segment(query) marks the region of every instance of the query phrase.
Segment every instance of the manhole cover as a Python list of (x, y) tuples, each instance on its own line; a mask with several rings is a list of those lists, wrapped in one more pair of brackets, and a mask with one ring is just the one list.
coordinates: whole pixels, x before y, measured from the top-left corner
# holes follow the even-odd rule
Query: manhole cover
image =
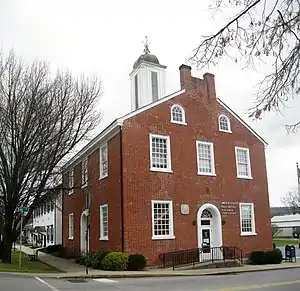
[(69, 281), (67, 282), (74, 283), (86, 283), (86, 280), (80, 279), (70, 279), (66, 281)]

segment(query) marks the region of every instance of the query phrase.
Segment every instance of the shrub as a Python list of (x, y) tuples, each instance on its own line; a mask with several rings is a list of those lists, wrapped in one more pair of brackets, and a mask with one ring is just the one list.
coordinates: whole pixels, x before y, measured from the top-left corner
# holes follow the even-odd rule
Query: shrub
[(62, 248), (63, 248), (61, 244), (56, 244), (58, 245), (53, 245), (46, 247), (45, 251), (47, 254), (51, 254), (55, 252), (60, 252)]
[(104, 258), (108, 253), (109, 252), (104, 252), (103, 250), (99, 250), (95, 252), (94, 253), (92, 259), (92, 268), (95, 269), (102, 269), (102, 262)]
[(266, 263), (266, 256), (264, 251), (253, 251), (250, 255), (249, 260), (250, 258), (250, 263), (256, 265), (261, 265)]
[(62, 247), (58, 252), (52, 253), (53, 255), (56, 254), (58, 258), (59, 257), (67, 259), (73, 259), (77, 257), (76, 251), (75, 250), (70, 248)]
[(283, 258), (281, 250), (277, 249), (273, 249), (273, 250), (268, 251), (265, 253), (266, 261), (267, 264), (279, 264), (281, 263)]
[(128, 260), (128, 268), (126, 269), (133, 271), (144, 269), (146, 266), (146, 258), (141, 254), (130, 254)]
[(127, 269), (128, 263), (128, 258), (129, 258), (127, 254), (119, 252), (112, 252), (108, 254), (107, 254), (102, 261), (102, 267), (104, 270), (117, 271), (122, 271)]

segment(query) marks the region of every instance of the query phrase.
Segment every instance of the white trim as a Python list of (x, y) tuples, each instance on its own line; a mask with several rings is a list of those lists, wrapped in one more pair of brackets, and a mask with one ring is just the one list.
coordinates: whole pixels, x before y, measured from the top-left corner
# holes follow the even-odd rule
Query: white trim
[[(151, 204), (152, 222), (152, 240), (158, 240), (171, 239), (175, 239), (174, 232), (174, 226), (173, 207), (173, 201), (171, 200), (151, 200)], [(169, 235), (154, 235), (154, 204), (157, 203), (169, 204), (169, 219), (170, 217), (169, 224)]]
[[(150, 157), (150, 171), (161, 172), (173, 173), (172, 169), (171, 158), (171, 153), (170, 140), (170, 136), (165, 135), (153, 134), (150, 133), (149, 136)], [(152, 166), (152, 138), (155, 138), (164, 139), (168, 142), (166, 143), (167, 149), (167, 168), (156, 168)]]
[[(82, 178), (81, 183), (81, 188), (83, 188), (87, 187), (88, 183), (88, 156), (86, 156), (82, 159), (81, 166), (81, 174)], [(85, 170), (83, 166), (85, 164), (86, 166)], [(86, 180), (84, 184), (85, 176), (86, 174)]]
[(221, 100), (218, 98), (217, 97), (217, 102), (222, 106), (234, 117), (243, 125), (254, 135), (263, 143), (265, 147), (269, 144), (259, 135), (240, 117), (229, 107)]
[[(221, 132), (232, 133), (231, 128), (231, 124), (230, 119), (224, 114), (220, 114), (222, 115), (219, 115), (218, 119), (218, 123), (219, 131)], [(220, 119), (221, 117), (225, 117), (225, 118), (227, 122), (228, 130), (221, 129), (220, 124)]]
[[(256, 231), (255, 222), (255, 216), (254, 207), (254, 203), (239, 203), (240, 225), (240, 235), (243, 236), (253, 236), (257, 235)], [(250, 205), (251, 207), (251, 214), (252, 222), (251, 220), (252, 231), (250, 232), (243, 232), (242, 229), (242, 214), (241, 210), (242, 206), (248, 206)]]
[[(215, 169), (214, 151), (214, 144), (212, 142), (208, 142), (197, 140), (196, 141), (196, 147), (197, 165), (197, 174), (200, 175), (212, 176), (216, 176)], [(198, 146), (199, 144), (208, 145), (210, 145), (211, 157), (211, 169), (212, 169), (211, 173), (204, 172), (200, 172), (199, 169), (199, 155)]]
[[(108, 144), (106, 143), (101, 146), (100, 145), (99, 152), (99, 179), (103, 179), (107, 177), (108, 177)], [(107, 166), (107, 170), (106, 174), (102, 175), (102, 151), (105, 147), (106, 148), (106, 152)]]
[[(103, 240), (108, 241), (109, 226), (108, 225), (109, 224), (108, 217), (109, 217), (108, 212), (108, 204), (103, 204), (101, 205), (100, 206), (100, 233), (99, 240)], [(103, 208), (107, 208), (107, 233), (108, 232), (106, 236), (103, 235), (103, 220), (102, 218), (103, 214)]]
[[(253, 179), (252, 174), (251, 168), (250, 153), (249, 148), (235, 146), (235, 154), (236, 166), (236, 170), (237, 178), (242, 179)], [(237, 151), (239, 150), (246, 151), (247, 158), (248, 162), (248, 167), (249, 175), (247, 176), (239, 175), (238, 166)]]
[[(173, 104), (171, 107), (170, 112), (171, 118), (170, 122), (175, 124), (186, 125), (187, 125), (185, 115), (185, 111), (183, 107), (181, 105), (177, 104)], [(173, 119), (173, 111), (174, 107), (178, 107), (181, 111), (182, 115), (182, 121), (177, 121)]]
[(68, 173), (69, 186), (69, 190), (68, 195), (71, 195), (74, 191), (74, 168), (72, 168)]
[[(70, 213), (68, 217), (68, 227), (69, 229), (68, 234), (68, 238), (69, 240), (73, 240), (74, 238), (74, 214), (72, 213)], [(72, 227), (73, 233), (72, 235), (71, 227)], [(72, 224), (71, 226), (71, 221), (69, 220), (72, 220)]]

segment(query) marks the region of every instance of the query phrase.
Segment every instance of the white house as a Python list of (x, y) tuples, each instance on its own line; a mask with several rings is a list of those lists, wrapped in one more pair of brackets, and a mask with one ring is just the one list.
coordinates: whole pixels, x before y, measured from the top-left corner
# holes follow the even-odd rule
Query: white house
[(62, 196), (60, 193), (57, 197), (53, 195), (53, 199), (49, 198), (50, 194), (46, 194), (44, 199), (41, 200), (40, 206), (35, 209), (33, 215), (33, 244), (42, 246), (46, 247), (46, 246), (58, 244), (62, 244)]
[(271, 220), (272, 225), (276, 224), (280, 230), (278, 237), (298, 237), (298, 235), (297, 235), (300, 231), (300, 214), (290, 214), (292, 215), (273, 216)]

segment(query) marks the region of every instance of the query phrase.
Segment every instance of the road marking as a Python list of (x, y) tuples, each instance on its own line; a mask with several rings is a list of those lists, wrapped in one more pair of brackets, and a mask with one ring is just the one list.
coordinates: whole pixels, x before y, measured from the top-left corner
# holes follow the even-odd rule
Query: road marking
[(238, 291), (256, 289), (267, 288), (279, 286), (283, 286), (296, 284), (300, 284), (300, 280), (297, 280), (293, 281), (287, 281), (270, 283), (260, 284), (255, 285), (239, 286), (235, 286), (218, 289), (207, 289), (204, 291)]
[(117, 281), (109, 279), (102, 278), (100, 279), (95, 279), (93, 280), (99, 282), (104, 283), (119, 283)]
[(38, 277), (35, 277), (36, 280), (42, 283), (48, 287), (53, 291), (59, 291), (59, 290), (45, 281)]

